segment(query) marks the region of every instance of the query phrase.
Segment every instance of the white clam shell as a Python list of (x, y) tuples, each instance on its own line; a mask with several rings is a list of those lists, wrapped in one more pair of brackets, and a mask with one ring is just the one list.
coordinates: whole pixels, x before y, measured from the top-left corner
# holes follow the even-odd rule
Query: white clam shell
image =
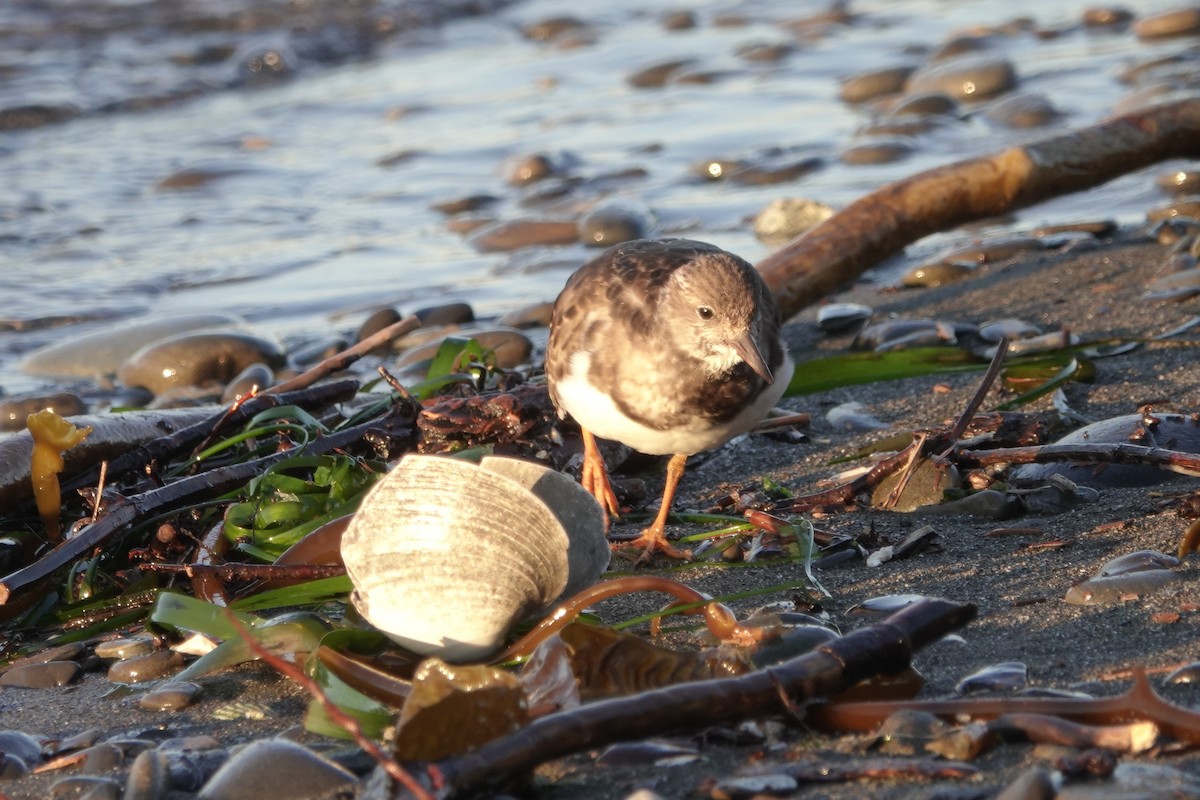
[[(341, 550), (346, 569), (354, 585), (353, 602), (366, 619), (397, 642), (413, 651), (458, 661), (480, 660), (497, 651), (514, 622), (555, 602), (568, 584), (570, 537), (551, 508), (522, 484), (542, 487), (539, 493), (552, 498), (583, 545), (575, 549), (593, 554), (571, 585), (586, 586), (598, 579), (607, 563), (607, 544), (600, 564), (594, 540), (605, 541), (597, 504), (585, 491), (586, 502), (595, 508), (596, 520), (589, 523), (585, 504), (550, 476), (556, 475), (582, 491), (571, 479), (535, 464), (499, 463), (496, 471), (446, 457), (408, 455), (369, 492), (342, 538)], [(518, 481), (501, 474), (500, 470), (520, 476)]]

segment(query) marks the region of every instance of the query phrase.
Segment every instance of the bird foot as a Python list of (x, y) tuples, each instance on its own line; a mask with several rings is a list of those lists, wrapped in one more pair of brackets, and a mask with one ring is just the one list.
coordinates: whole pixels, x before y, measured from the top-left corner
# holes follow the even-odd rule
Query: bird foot
[(635, 567), (643, 566), (650, 561), (655, 553), (659, 552), (670, 558), (685, 561), (691, 561), (693, 552), (689, 549), (681, 549), (672, 545), (661, 528), (653, 525), (643, 531), (640, 536), (635, 539), (619, 542), (614, 542), (612, 546), (613, 550), (642, 548), (642, 552), (637, 557), (634, 563)]

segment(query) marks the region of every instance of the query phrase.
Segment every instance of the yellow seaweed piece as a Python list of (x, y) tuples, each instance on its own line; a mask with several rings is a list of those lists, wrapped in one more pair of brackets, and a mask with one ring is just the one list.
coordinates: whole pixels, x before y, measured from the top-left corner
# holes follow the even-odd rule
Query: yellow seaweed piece
[(49, 409), (30, 414), (27, 418), (27, 426), (33, 440), (31, 459), (31, 480), (37, 508), (51, 539), (58, 540), (61, 534), (59, 519), (61, 504), (61, 496), (58, 475), (64, 468), (63, 452), (81, 443), (92, 430), (91, 426), (81, 429)]

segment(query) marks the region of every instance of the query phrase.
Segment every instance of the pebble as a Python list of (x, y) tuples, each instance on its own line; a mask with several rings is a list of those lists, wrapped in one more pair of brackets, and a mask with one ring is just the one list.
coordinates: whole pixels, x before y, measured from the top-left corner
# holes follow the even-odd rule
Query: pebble
[(789, 43), (751, 43), (739, 47), (735, 53), (738, 57), (748, 62), (768, 63), (781, 61), (795, 51), (795, 46)]
[(560, 174), (559, 168), (551, 157), (544, 153), (536, 153), (521, 157), (513, 165), (508, 173), (507, 180), (510, 185), (517, 186), (524, 186)]
[(910, 65), (901, 65), (854, 74), (840, 82), (839, 98), (848, 103), (861, 103), (883, 96), (902, 92), (916, 68)]
[(1169, 11), (1144, 17), (1134, 22), (1133, 31), (1137, 37), (1144, 40), (1196, 34), (1200, 33), (1200, 8), (1193, 7)]
[(501, 200), (498, 196), (487, 194), (477, 194), (438, 202), (432, 205), (433, 209), (447, 215), (455, 215), (468, 212), (478, 211), (490, 207)]
[(85, 652), (85, 646), (80, 643), (67, 643), (42, 650), (15, 660), (6, 666), (0, 669), (0, 673), (16, 667), (32, 664), (43, 664), (50, 661), (72, 661)]
[(797, 180), (815, 171), (824, 165), (824, 160), (819, 157), (811, 156), (781, 162), (759, 163), (744, 163), (734, 170), (723, 173), (724, 178), (735, 184), (754, 186), (772, 185)]
[(472, 306), (466, 303), (456, 302), (421, 308), (416, 310), (413, 315), (417, 317), (423, 327), (464, 324), (475, 320), (475, 314)]
[(694, 29), (697, 25), (697, 19), (695, 13), (689, 10), (670, 11), (664, 15), (662, 19), (662, 25), (665, 29), (673, 31), (688, 30)]
[(1126, 574), (1153, 569), (1162, 569), (1180, 566), (1180, 562), (1177, 557), (1157, 551), (1149, 550), (1138, 550), (1114, 558), (1105, 563), (1097, 575), (1103, 577)]
[(934, 262), (915, 267), (904, 274), (901, 278), (900, 282), (902, 286), (910, 288), (933, 288), (951, 284), (962, 280), (971, 275), (975, 268), (964, 263)]
[(74, 337), (35, 351), (21, 363), (20, 368), (26, 374), (51, 377), (76, 377), (95, 378), (114, 374), (125, 361), (144, 346), (178, 334), (196, 330), (234, 327), (242, 323), (238, 317), (225, 314), (193, 314), (112, 326)]
[(353, 774), (301, 745), (285, 739), (276, 738), (254, 741), (234, 754), (201, 789), (198, 796), (200, 800), (297, 800), (325, 796), (354, 782), (355, 778)]
[(497, 324), (506, 327), (518, 329), (537, 328), (548, 328), (552, 314), (554, 304), (551, 300), (528, 305), (505, 314), (497, 319)]
[(913, 152), (914, 147), (911, 142), (901, 139), (881, 139), (851, 146), (841, 152), (840, 158), (843, 163), (853, 165), (871, 165), (895, 162), (907, 157)]
[(626, 79), (627, 83), (636, 88), (660, 88), (666, 85), (671, 78), (695, 63), (694, 59), (677, 59), (654, 64), (631, 73)]
[(72, 661), (50, 661), (40, 664), (32, 664), (16, 667), (0, 675), (0, 686), (6, 686), (28, 688), (51, 688), (63, 686), (72, 682), (80, 672), (80, 665)]
[(87, 412), (87, 406), (79, 396), (73, 393), (63, 392), (44, 395), (20, 395), (0, 399), (0, 431), (15, 431), (25, 428), (28, 416), (38, 411), (49, 410), (63, 417), (79, 415)]
[(652, 229), (652, 220), (649, 210), (624, 200), (612, 200), (600, 204), (582, 216), (577, 223), (577, 239), (589, 247), (602, 247), (606, 248), (619, 243), (647, 237)]
[(562, 245), (574, 243), (578, 240), (578, 230), (576, 222), (524, 219), (495, 223), (480, 229), (468, 237), (469, 244), (480, 252), (500, 252), (533, 246)]
[(81, 772), (94, 775), (104, 774), (114, 771), (123, 766), (125, 759), (125, 751), (113, 744), (104, 741), (82, 751), (83, 763), (80, 769)]
[(247, 366), (225, 386), (221, 396), (221, 404), (230, 404), (239, 397), (246, 395), (253, 391), (264, 391), (273, 385), (275, 381), (274, 371), (267, 365), (262, 363), (255, 363)]
[(355, 341), (360, 342), (399, 321), (403, 316), (393, 307), (384, 307), (372, 312), (361, 324), (355, 336)]
[(184, 659), (180, 654), (169, 650), (161, 650), (156, 652), (116, 662), (110, 667), (107, 676), (109, 680), (115, 683), (136, 683), (159, 679), (177, 672), (183, 667)]
[(1146, 217), (1149, 222), (1157, 222), (1181, 218), (1200, 219), (1200, 195), (1186, 195), (1176, 199), (1170, 203), (1147, 211)]
[(161, 179), (153, 185), (156, 192), (182, 191), (189, 191), (203, 188), (216, 181), (246, 173), (245, 169), (212, 167), (210, 168), (193, 168), (180, 170)]
[(57, 780), (50, 786), (49, 795), (52, 800), (121, 800), (122, 785), (115, 779), (80, 775), (82, 776), (71, 776)]
[(1040, 94), (1022, 93), (1002, 98), (989, 106), (984, 115), (987, 120), (994, 124), (1015, 129), (1038, 127), (1049, 124), (1061, 117), (1061, 113), (1049, 99)]
[(199, 387), (211, 383), (225, 384), (251, 364), (262, 363), (275, 367), (284, 366), (284, 355), (279, 345), (271, 340), (240, 331), (186, 333), (146, 346), (132, 355), (118, 370), (118, 379), (127, 386), (140, 386), (158, 394), (176, 387)]
[(958, 116), (961, 110), (957, 100), (942, 92), (922, 92), (907, 95), (901, 98), (890, 110), (890, 114), (894, 117), (913, 115), (922, 116), (930, 115), (947, 116)]
[(1087, 27), (1102, 27), (1120, 25), (1125, 25), (1133, 20), (1133, 13), (1125, 8), (1115, 7), (1093, 7), (1084, 10), (1081, 21)]
[(151, 749), (139, 753), (131, 765), (126, 781), (123, 800), (163, 800), (171, 788), (171, 780), (168, 757), (165, 753)]
[(1156, 185), (1165, 191), (1175, 194), (1191, 194), (1200, 193), (1200, 170), (1192, 170), (1178, 169), (1159, 175), (1155, 180)]
[(995, 796), (994, 800), (1051, 800), (1055, 797), (1056, 791), (1051, 773), (1044, 767), (1040, 765), (1029, 767)]
[(923, 68), (912, 75), (905, 89), (910, 92), (924, 92), (937, 91), (959, 100), (980, 100), (997, 96), (1013, 89), (1017, 84), (1017, 73), (1012, 63), (1006, 59), (989, 56), (964, 56)]
[(933, 51), (929, 58), (931, 62), (942, 62), (964, 56), (975, 55), (991, 49), (991, 40), (985, 35), (961, 35), (950, 38)]
[(138, 703), (141, 708), (152, 711), (177, 711), (187, 707), (197, 698), (202, 688), (198, 684), (187, 681), (169, 681), (148, 692), (139, 699)]
[(781, 198), (773, 201), (756, 216), (754, 223), (754, 232), (759, 239), (768, 242), (786, 241), (796, 237), (832, 216), (835, 211), (829, 206), (820, 202), (803, 198)]

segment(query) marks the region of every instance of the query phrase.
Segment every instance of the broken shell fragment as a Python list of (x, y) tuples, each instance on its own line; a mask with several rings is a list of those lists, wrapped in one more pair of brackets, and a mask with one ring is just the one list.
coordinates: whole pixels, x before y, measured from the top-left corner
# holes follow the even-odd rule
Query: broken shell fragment
[[(489, 468), (446, 457), (409, 455), (370, 491), (342, 538), (341, 553), (354, 587), (352, 602), (369, 622), (405, 648), (455, 661), (482, 660), (499, 649), (514, 622), (551, 606), (569, 585), (581, 588), (597, 581), (609, 562), (600, 510), (591, 496), (568, 479), (562, 484), (548, 476), (559, 474), (538, 465), (518, 465), (515, 469), (524, 475), (515, 479)], [(513, 473), (513, 465), (501, 463), (499, 468)], [(493, 465), (510, 459), (488, 459)]]

